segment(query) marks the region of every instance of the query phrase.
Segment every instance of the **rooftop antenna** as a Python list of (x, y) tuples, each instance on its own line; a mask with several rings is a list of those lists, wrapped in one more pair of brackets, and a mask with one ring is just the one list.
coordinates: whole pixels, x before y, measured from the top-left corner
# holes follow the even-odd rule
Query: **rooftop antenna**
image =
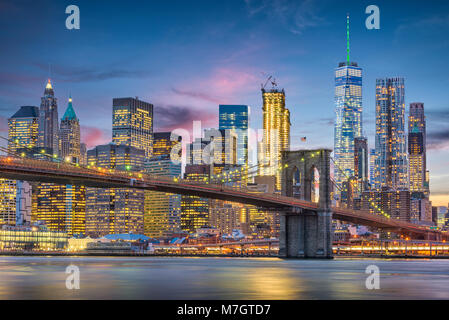
[(350, 30), (349, 17), (349, 13), (347, 13), (347, 63), (348, 67), (350, 63)]

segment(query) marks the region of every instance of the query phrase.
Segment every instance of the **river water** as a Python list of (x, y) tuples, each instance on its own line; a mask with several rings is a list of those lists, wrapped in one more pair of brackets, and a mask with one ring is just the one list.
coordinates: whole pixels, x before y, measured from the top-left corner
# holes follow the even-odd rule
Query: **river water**
[[(160, 257), (12, 257), (2, 256), (0, 260), (0, 299), (208, 299), (449, 299), (449, 260), (403, 260), (339, 258), (332, 260), (284, 260), (276, 258), (214, 258)], [(66, 267), (72, 264), (80, 269), (80, 290), (70, 290), (66, 289)], [(369, 265), (376, 265), (380, 271), (380, 290), (367, 290), (365, 282), (368, 275), (364, 272)]]

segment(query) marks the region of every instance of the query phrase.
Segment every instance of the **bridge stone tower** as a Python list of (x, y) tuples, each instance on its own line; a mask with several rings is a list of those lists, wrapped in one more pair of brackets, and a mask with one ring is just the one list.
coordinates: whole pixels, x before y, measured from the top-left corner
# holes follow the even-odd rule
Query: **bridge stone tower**
[(280, 239), (279, 256), (287, 258), (332, 258), (332, 223), (331, 200), (330, 159), (331, 150), (325, 149), (312, 150), (286, 151), (282, 152), (282, 166), (283, 170), (282, 181), (282, 196), (296, 197), (308, 201), (317, 202), (319, 208), (307, 210), (299, 208), (282, 212), (280, 223)]

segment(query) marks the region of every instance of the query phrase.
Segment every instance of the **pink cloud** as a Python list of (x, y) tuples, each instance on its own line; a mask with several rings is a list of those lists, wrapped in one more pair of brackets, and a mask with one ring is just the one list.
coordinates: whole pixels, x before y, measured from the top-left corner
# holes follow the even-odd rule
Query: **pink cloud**
[(187, 80), (171, 91), (176, 94), (173, 98), (176, 100), (180, 98), (185, 102), (185, 98), (198, 105), (210, 105), (211, 102), (215, 104), (234, 103), (232, 102), (245, 103), (239, 100), (242, 94), (253, 91), (257, 88), (261, 78), (255, 76), (252, 72), (235, 68), (228, 68), (222, 67), (213, 70), (210, 74), (200, 78), (186, 79)]
[(81, 138), (84, 143), (86, 143), (88, 149), (92, 148), (98, 145), (106, 144), (110, 142), (111, 142), (111, 134), (105, 130), (94, 127), (86, 126), (81, 126)]

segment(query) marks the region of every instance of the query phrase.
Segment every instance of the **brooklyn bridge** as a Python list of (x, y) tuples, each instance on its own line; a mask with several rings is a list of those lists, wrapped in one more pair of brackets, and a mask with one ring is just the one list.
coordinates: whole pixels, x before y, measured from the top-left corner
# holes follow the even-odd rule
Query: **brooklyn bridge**
[[(285, 168), (282, 174), (282, 195), (266, 193), (257, 193), (241, 186), (230, 186), (222, 184), (191, 181), (136, 172), (112, 170), (101, 168), (75, 165), (69, 163), (31, 159), (18, 156), (0, 156), (0, 178), (51, 183), (66, 185), (80, 185), (96, 188), (126, 187), (185, 195), (191, 195), (253, 205), (269, 210), (280, 213), (279, 255), (283, 257), (300, 258), (332, 258), (332, 219), (363, 225), (396, 233), (416, 239), (437, 240), (449, 240), (449, 233), (433, 230), (427, 227), (363, 211), (333, 206), (331, 199), (332, 182), (330, 174), (331, 150), (320, 149), (316, 150), (304, 150), (284, 152), (281, 165)], [(292, 196), (293, 175), (298, 169), (300, 173), (301, 199)], [(319, 192), (318, 201), (312, 201), (312, 183), (314, 169), (319, 171)]]

